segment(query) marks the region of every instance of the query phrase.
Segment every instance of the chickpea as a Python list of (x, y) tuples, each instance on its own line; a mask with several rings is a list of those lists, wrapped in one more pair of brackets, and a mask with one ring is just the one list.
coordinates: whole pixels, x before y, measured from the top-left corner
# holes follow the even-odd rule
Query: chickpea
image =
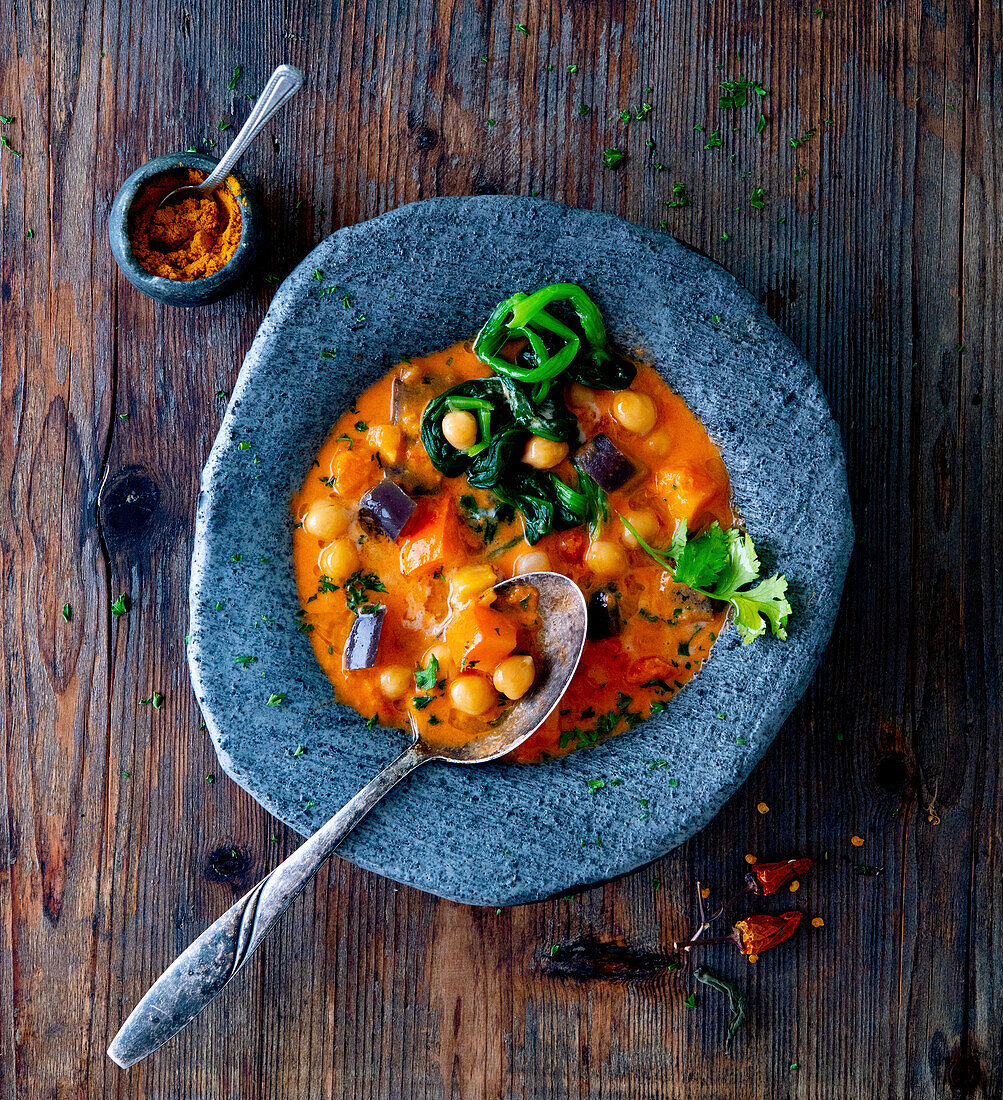
[(386, 424), (384, 425), (375, 425), (369, 428), (366, 435), (367, 441), (372, 448), (377, 451), (384, 462), (391, 465), (396, 464), (403, 439), (403, 433), (397, 425)]
[(554, 467), (567, 457), (569, 450), (568, 443), (549, 440), (539, 436), (533, 435), (526, 443), (522, 457), (522, 461), (533, 468), (542, 470)]
[(450, 590), (449, 601), (451, 606), (469, 603), (493, 587), (498, 582), (498, 575), (491, 566), (483, 564), (460, 567), (450, 577)]
[(660, 458), (666, 455), (670, 449), (671, 441), (669, 434), (663, 430), (659, 429), (651, 432), (644, 439), (642, 445), (644, 453), (649, 460)]
[(573, 383), (568, 387), (567, 394), (567, 400), (573, 405), (579, 407), (590, 407), (594, 404), (595, 396), (595, 391), (579, 383)]
[(350, 522), (350, 515), (344, 508), (329, 498), (321, 498), (313, 502), (303, 519), (303, 527), (310, 534), (326, 542), (346, 533)]
[(469, 716), (478, 716), (489, 710), (496, 701), (497, 695), (490, 681), (484, 676), (475, 672), (465, 672), (452, 681), (449, 690), (451, 702), (456, 709)]
[[(649, 509), (639, 508), (635, 509), (627, 509), (623, 514), (645, 541), (651, 542), (657, 535), (660, 527), (660, 523), (657, 515)], [(631, 548), (637, 547), (638, 543), (635, 537), (625, 526), (621, 525), (622, 529), (621, 536), (625, 545)]]
[(454, 668), (451, 654), (448, 647), (445, 643), (437, 643), (429, 648), (422, 657), (422, 667), (427, 669), (433, 656), (437, 660), (438, 678), (447, 677), (452, 673)]
[(493, 686), (509, 699), (514, 700), (522, 698), (533, 684), (535, 677), (535, 664), (531, 655), (513, 655), (500, 662), (493, 672)]
[(466, 450), (474, 446), (477, 440), (478, 427), (476, 418), (471, 412), (463, 410), (453, 410), (444, 415), (441, 422), (441, 426), (444, 437), (455, 449)]
[(604, 540), (598, 540), (590, 543), (584, 557), (584, 565), (598, 575), (611, 577), (624, 573), (627, 567), (626, 555), (620, 546), (613, 542)]
[(651, 432), (657, 420), (657, 410), (654, 402), (650, 396), (630, 390), (623, 390), (618, 393), (613, 402), (612, 413), (615, 419), (627, 430), (642, 437)]
[(513, 575), (520, 575), (532, 572), (543, 571), (548, 571), (552, 568), (549, 556), (545, 551), (532, 551), (521, 554), (514, 563)]
[(321, 552), (319, 558), (319, 566), (321, 574), (326, 576), (336, 583), (342, 583), (359, 565), (359, 556), (355, 545), (349, 538), (338, 538), (327, 545)]
[(412, 681), (412, 671), (404, 665), (391, 665), (384, 668), (380, 673), (379, 682), (381, 691), (387, 698), (397, 700), (407, 694), (411, 687)]

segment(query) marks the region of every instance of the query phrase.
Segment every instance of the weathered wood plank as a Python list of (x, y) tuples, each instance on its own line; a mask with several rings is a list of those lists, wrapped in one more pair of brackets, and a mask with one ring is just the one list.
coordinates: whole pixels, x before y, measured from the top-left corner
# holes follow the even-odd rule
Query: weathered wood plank
[[(140, 1096), (553, 1098), (1000, 1096), (998, 1017), (999, 652), (1001, 443), (996, 380), (1002, 297), (994, 242), (1000, 223), (1000, 15), (990, 4), (899, 0), (895, 5), (673, 4), (370, 0), (365, 4), (264, 5), (248, 33), (223, 3), (179, 9), (148, 3), (27, 7), (1, 0), (0, 112), (18, 120), (2, 130), (24, 159), (0, 151), (0, 390), (4, 401), (0, 551), (5, 588), (0, 910), (0, 1098)], [(442, 903), (336, 863), (229, 993), (172, 1046), (124, 1076), (102, 1054), (121, 1016), (178, 949), (296, 842), (220, 775), (187, 686), (184, 656), (188, 556), (198, 474), (218, 423), (217, 388), (228, 391), (271, 292), (267, 282), (192, 314), (152, 305), (114, 274), (103, 222), (118, 182), (149, 155), (218, 138), (279, 59), (303, 66), (310, 85), (246, 161), (276, 227), (266, 269), (279, 276), (330, 230), (425, 196), (491, 191), (541, 194), (667, 228), (736, 272), (817, 366), (845, 435), (859, 538), (842, 618), (819, 677), (750, 783), (702, 836), (645, 871), (577, 896), (499, 914)], [(710, 961), (748, 986), (755, 1021), (731, 1052), (722, 1049), (724, 1011), (705, 991), (686, 1009), (687, 983), (664, 969), (662, 953), (692, 922), (697, 877), (722, 891), (740, 881), (746, 850), (766, 857), (810, 853), (819, 863), (790, 902), (827, 922), (752, 968), (721, 952)], [(756, 135), (757, 108), (719, 109), (718, 82), (743, 74), (764, 81), (766, 130)], [(603, 149), (626, 151), (621, 168), (601, 168)], [(123, 591), (133, 608), (117, 621), (109, 605)], [(155, 689), (166, 696), (162, 711), (138, 704)], [(667, 208), (681, 182), (693, 205)]]

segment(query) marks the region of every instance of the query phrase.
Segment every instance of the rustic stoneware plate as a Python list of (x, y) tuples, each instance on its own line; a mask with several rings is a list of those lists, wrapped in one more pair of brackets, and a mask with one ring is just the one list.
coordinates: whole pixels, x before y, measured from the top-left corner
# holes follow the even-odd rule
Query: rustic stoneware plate
[[(768, 638), (743, 648), (733, 626), (719, 639), (706, 666), (662, 714), (599, 746), (542, 766), (428, 767), (394, 790), (342, 846), (340, 854), (364, 867), (447, 898), (491, 906), (530, 901), (629, 871), (671, 850), (702, 828), (747, 777), (808, 683), (832, 629), (851, 548), (852, 531), (840, 438), (814, 373), (747, 292), (719, 267), (665, 235), (608, 216), (524, 198), (494, 196), (423, 201), (339, 231), (319, 245), (282, 284), (250, 349), (203, 476), (191, 578), (189, 659), (194, 686), (223, 769), (277, 817), (307, 836), (404, 747), (403, 733), (367, 728), (360, 715), (338, 703), (297, 623), (289, 502), (333, 423), (358, 394), (404, 356), (421, 355), (473, 335), (500, 298), (557, 281), (581, 283), (599, 303), (616, 346), (640, 351), (682, 396), (720, 446), (732, 480), (734, 503), (760, 550), (765, 569), (787, 573), (794, 610), (787, 643)], [(619, 779), (593, 793), (587, 779)], [(246, 653), (258, 658), (246, 669), (233, 660)]]

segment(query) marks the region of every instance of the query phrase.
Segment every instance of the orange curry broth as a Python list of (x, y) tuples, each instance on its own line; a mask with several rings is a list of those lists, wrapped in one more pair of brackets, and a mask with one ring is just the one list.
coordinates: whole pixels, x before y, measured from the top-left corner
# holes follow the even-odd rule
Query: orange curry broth
[[(490, 508), (495, 500), (490, 492), (471, 488), (464, 477), (444, 478), (433, 466), (419, 438), (421, 415), (429, 399), (459, 382), (490, 374), (465, 343), (401, 364), (364, 392), (335, 425), (293, 502), (295, 569), (303, 619), (319, 663), (334, 684), (336, 696), (365, 716), (407, 730), (411, 719), (427, 734), (427, 717), (436, 715), (435, 739), (455, 743), (468, 739), (485, 719), (468, 719), (449, 709), (448, 691), (420, 711), (413, 708), (414, 684), (401, 700), (387, 699), (380, 688), (380, 670), (393, 663), (417, 668), (448, 615), (449, 576), (460, 566), (489, 563), (503, 579), (514, 575), (517, 558), (528, 551), (545, 551), (552, 569), (574, 578), (587, 597), (611, 578), (594, 576), (582, 561), (590, 539), (585, 526), (548, 534), (531, 548), (522, 537), (522, 517), (501, 525), (488, 547), (465, 519), (461, 498), (475, 498), (480, 508)], [(587, 439), (603, 430), (639, 470), (623, 488), (610, 494), (611, 517), (598, 537), (619, 543), (627, 554), (628, 572), (616, 578), (624, 627), (618, 637), (587, 642), (581, 664), (557, 711), (512, 757), (521, 762), (533, 762), (569, 751), (635, 725), (655, 711), (696, 673), (726, 621), (726, 610), (679, 584), (639, 547), (626, 547), (618, 512), (639, 507), (656, 512), (661, 526), (651, 544), (666, 547), (681, 518), (692, 532), (717, 519), (725, 527), (732, 525), (729, 479), (719, 452), (697, 419), (651, 367), (641, 363), (631, 389), (650, 395), (659, 412), (655, 428), (643, 438), (622, 428), (610, 413), (616, 392), (565, 387), (565, 396)], [(318, 558), (326, 543), (304, 530), (301, 521), (316, 499), (331, 497), (352, 514), (346, 536), (358, 547), (358, 569), (376, 574), (387, 588), (366, 597), (387, 607), (376, 667), (344, 672), (341, 657), (355, 614), (347, 609), (344, 591), (318, 591), (321, 575)], [(358, 500), (384, 476), (384, 468), (407, 490), (422, 489), (418, 509), (397, 541), (367, 531), (358, 520)], [(447, 560), (414, 568), (409, 556), (409, 533), (435, 513), (449, 530)], [(392, 427), (394, 378), (404, 397), (398, 401), (398, 430)], [(573, 485), (574, 473), (567, 459), (552, 471)]]

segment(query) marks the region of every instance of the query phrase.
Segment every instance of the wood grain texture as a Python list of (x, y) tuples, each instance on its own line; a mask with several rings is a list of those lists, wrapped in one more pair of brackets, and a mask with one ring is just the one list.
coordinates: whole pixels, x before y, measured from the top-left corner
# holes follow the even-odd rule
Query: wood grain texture
[[(1003, 276), (995, 244), (1003, 227), (1003, 14), (992, 0), (856, 2), (557, 0), (267, 0), (250, 10), (216, 0), (187, 5), (125, 0), (0, 3), (0, 130), (21, 157), (0, 148), (0, 566), (3, 584), (0, 794), (0, 1100), (137, 1097), (171, 1100), (439, 1100), (869, 1099), (1003, 1096), (1000, 650), (1003, 430), (1000, 384)], [(753, 777), (707, 831), (654, 866), (573, 897), (498, 913), (442, 902), (336, 862), (230, 990), (170, 1046), (126, 1075), (103, 1056), (119, 1021), (172, 957), (296, 842), (220, 772), (200, 723), (184, 664), (188, 567), (197, 481), (238, 368), (279, 278), (327, 232), (421, 197), (488, 192), (533, 193), (659, 225), (720, 261), (756, 294), (819, 371), (845, 438), (858, 536), (844, 610), (817, 679)], [(260, 279), (229, 300), (191, 312), (142, 298), (116, 272), (105, 237), (108, 207), (121, 180), (149, 157), (193, 144), (212, 152), (279, 60), (303, 67), (309, 85), (246, 159), (274, 228)], [(694, 1009), (683, 1005), (690, 986), (665, 966), (665, 951), (693, 923), (696, 878), (724, 891), (741, 881), (744, 853), (819, 861), (791, 902), (826, 923), (751, 966), (716, 948), (707, 961), (748, 989), (753, 1023), (726, 1051), (723, 1006), (701, 987)], [(718, 83), (743, 73), (766, 84), (764, 134), (755, 134), (759, 106), (720, 110)], [(610, 146), (628, 153), (615, 171), (599, 163)], [(693, 205), (667, 207), (682, 182)], [(117, 619), (110, 606), (124, 592), (132, 609)], [(162, 691), (162, 710), (139, 701)]]

